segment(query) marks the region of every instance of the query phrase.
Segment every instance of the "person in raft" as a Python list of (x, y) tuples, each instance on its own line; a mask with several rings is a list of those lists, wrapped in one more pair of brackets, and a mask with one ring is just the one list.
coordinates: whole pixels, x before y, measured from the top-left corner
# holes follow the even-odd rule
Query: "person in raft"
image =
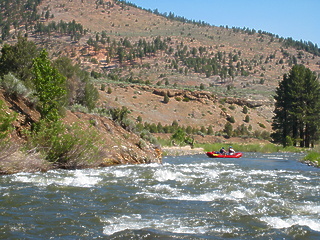
[(226, 154), (228, 152), (223, 148), (225, 147), (222, 147), (219, 152), (221, 153), (219, 154)]
[(235, 153), (235, 151), (232, 147), (231, 145), (229, 148), (229, 153), (230, 155), (234, 155)]

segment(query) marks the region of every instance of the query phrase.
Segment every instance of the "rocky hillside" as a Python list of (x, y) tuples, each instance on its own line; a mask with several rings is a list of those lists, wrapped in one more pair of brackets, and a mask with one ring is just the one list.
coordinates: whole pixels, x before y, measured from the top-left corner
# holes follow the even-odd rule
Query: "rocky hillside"
[[(1, 43), (15, 43), (18, 35), (27, 35), (29, 40), (36, 42), (38, 46), (48, 49), (53, 59), (65, 55), (91, 73), (100, 96), (99, 108), (124, 107), (129, 109), (131, 121), (166, 126), (176, 122), (181, 126), (208, 130), (210, 126), (216, 135), (222, 135), (226, 124), (231, 123), (234, 130), (240, 132), (245, 128), (252, 136), (259, 137), (263, 133), (270, 133), (273, 113), (273, 95), (278, 83), (294, 64), (303, 64), (312, 70), (320, 73), (320, 58), (318, 52), (313, 52), (278, 36), (256, 30), (210, 26), (200, 22), (181, 21), (178, 17), (166, 16), (139, 8), (121, 1), (109, 0), (96, 1), (92, 0), (43, 0), (37, 9), (40, 18), (28, 29), (23, 25), (10, 29), (11, 36)], [(121, 143), (134, 143), (124, 147), (128, 154), (139, 150), (139, 139), (117, 127), (111, 120), (78, 112), (68, 112), (67, 120), (90, 122), (111, 140), (109, 148), (118, 149)], [(125, 153), (116, 160), (120, 162), (126, 161)], [(115, 154), (120, 152), (117, 150), (109, 150)], [(127, 141), (130, 136), (133, 140)], [(249, 108), (244, 112), (244, 107)], [(164, 101), (166, 95), (168, 100)]]
[[(161, 147), (153, 145), (143, 140), (137, 135), (125, 129), (115, 122), (108, 118), (95, 115), (76, 112), (67, 111), (63, 120), (68, 125), (72, 125), (81, 122), (81, 128), (90, 132), (90, 127), (97, 129), (101, 137), (102, 157), (98, 162), (90, 164), (89, 167), (96, 167), (107, 166), (117, 164), (136, 164), (156, 162), (161, 163), (162, 159)], [(10, 144), (10, 149), (3, 149), (2, 143), (0, 146), (0, 151), (2, 155), (0, 158), (0, 174), (4, 174), (13, 173), (21, 171), (31, 171), (46, 170), (55, 168), (55, 166), (44, 161), (40, 156), (29, 151), (25, 154), (19, 150), (19, 147), (26, 142), (27, 138), (25, 134), (25, 130), (30, 130), (32, 123), (39, 121), (40, 115), (31, 103), (27, 100), (22, 98), (16, 99), (10, 98), (4, 91), (0, 91), (0, 101), (4, 101), (9, 109), (8, 114), (18, 113), (17, 119), (14, 123), (15, 131), (12, 132), (11, 137), (14, 141), (14, 145)]]
[[(274, 91), (283, 74), (288, 72), (292, 65), (298, 63), (304, 64), (312, 70), (319, 72), (320, 57), (316, 55), (287, 45), (285, 40), (274, 35), (253, 30), (210, 26), (205, 24), (186, 23), (174, 20), (116, 1), (101, 1), (79, 0), (66, 1), (58, 0), (45, 0), (39, 8), (39, 13), (50, 12), (51, 18), (43, 23), (66, 21), (74, 21), (81, 24), (89, 32), (77, 41), (71, 41), (69, 36), (61, 37), (57, 34), (50, 36), (43, 34), (39, 36), (34, 36), (35, 40), (40, 38), (48, 48), (55, 52), (59, 49), (61, 54), (66, 54), (71, 57), (85, 68), (90, 69), (102, 74), (97, 83), (98, 88), (105, 84), (113, 89), (112, 94), (101, 92), (101, 103), (113, 106), (127, 106), (132, 112), (133, 120), (140, 115), (145, 122), (154, 123), (170, 124), (176, 119), (181, 125), (204, 126), (214, 125), (215, 131), (221, 131), (226, 122), (226, 118), (231, 115), (235, 117), (234, 129), (242, 125), (245, 117), (241, 112), (244, 102), (250, 107), (250, 122), (246, 125), (251, 125), (253, 130), (271, 130), (270, 124), (272, 116)], [(154, 47), (158, 39), (165, 44), (165, 48), (156, 50), (138, 57), (139, 42), (144, 41)], [(212, 99), (202, 97), (196, 100), (192, 96), (188, 102), (180, 101), (188, 95), (200, 90), (205, 91), (207, 95), (212, 95)], [(120, 46), (124, 52), (123, 61), (115, 51), (111, 49), (112, 42)], [(170, 103), (162, 104), (163, 96), (154, 93), (158, 91), (163, 93), (169, 91)], [(201, 62), (215, 61), (215, 64), (199, 63), (195, 66), (189, 62), (195, 59)], [(185, 92), (180, 96), (172, 95), (171, 92)], [(131, 49), (136, 54), (133, 58), (129, 57)], [(147, 83), (147, 87), (140, 87), (141, 83)], [(94, 44), (88, 43), (93, 38)], [(132, 86), (138, 82), (140, 86)], [(214, 71), (215, 65), (219, 69)], [(126, 45), (125, 40), (131, 44)]]

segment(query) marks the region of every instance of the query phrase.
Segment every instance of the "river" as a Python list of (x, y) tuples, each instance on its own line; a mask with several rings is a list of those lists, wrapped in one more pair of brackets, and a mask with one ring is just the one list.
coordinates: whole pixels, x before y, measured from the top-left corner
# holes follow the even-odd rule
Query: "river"
[(307, 239), (320, 239), (320, 169), (305, 165), (297, 161), (303, 156), (299, 154), (276, 153), (272, 154), (245, 153), (241, 159), (210, 159), (204, 155), (165, 157), (162, 164), (136, 165), (126, 165), (97, 169), (51, 171), (44, 173), (22, 173), (0, 177), (0, 239), (164, 239)]

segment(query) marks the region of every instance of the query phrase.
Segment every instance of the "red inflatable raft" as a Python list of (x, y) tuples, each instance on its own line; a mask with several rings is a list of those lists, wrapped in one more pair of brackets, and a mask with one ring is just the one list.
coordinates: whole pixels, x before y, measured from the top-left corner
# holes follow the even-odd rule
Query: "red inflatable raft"
[(240, 158), (242, 155), (243, 154), (239, 152), (232, 155), (227, 154), (223, 155), (225, 154), (221, 154), (214, 152), (208, 152), (206, 153), (208, 157), (213, 158)]

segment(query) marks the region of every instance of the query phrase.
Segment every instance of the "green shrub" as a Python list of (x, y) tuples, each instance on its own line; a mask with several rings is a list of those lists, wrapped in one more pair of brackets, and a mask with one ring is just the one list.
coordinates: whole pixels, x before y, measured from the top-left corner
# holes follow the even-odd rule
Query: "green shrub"
[(87, 107), (80, 104), (75, 104), (71, 106), (70, 109), (72, 112), (76, 112), (89, 113), (89, 111)]
[(176, 143), (180, 145), (180, 144), (184, 143), (185, 137), (186, 135), (185, 131), (180, 128), (171, 136), (172, 141), (173, 140), (177, 142)]
[(214, 133), (212, 125), (211, 124), (208, 128), (207, 133), (207, 135), (213, 135)]
[(140, 132), (140, 137), (144, 140), (149, 142), (153, 144), (159, 144), (158, 141), (148, 130), (145, 129)]
[(108, 87), (107, 93), (110, 94), (112, 93), (112, 91), (111, 87)]
[(242, 111), (244, 114), (248, 114), (248, 107), (246, 106), (244, 106)]
[(223, 131), (228, 135), (226, 136), (231, 137), (233, 132), (233, 128), (230, 122), (227, 122), (225, 125), (225, 126)]
[(0, 100), (0, 141), (5, 141), (2, 139), (5, 139), (14, 128), (12, 124), (16, 120), (17, 114), (15, 113), (9, 113), (8, 110), (8, 106), (7, 108), (2, 100)]
[(137, 145), (140, 149), (144, 149), (146, 146), (147, 148), (147, 146), (146, 142), (142, 139), (140, 139)]
[(225, 104), (227, 99), (225, 98), (220, 98), (219, 101), (220, 104), (224, 105)]
[(113, 120), (117, 122), (122, 126), (124, 126), (123, 123), (126, 118), (127, 120), (128, 113), (129, 115), (129, 110), (125, 107), (124, 106), (120, 109), (121, 108), (114, 108), (109, 110), (111, 115), (112, 119)]
[(30, 95), (31, 91), (29, 91), (26, 87), (23, 82), (16, 78), (12, 73), (8, 73), (8, 74), (4, 76), (2, 80), (0, 78), (1, 84), (1, 86), (5, 89), (8, 94), (16, 96), (28, 97)]
[(312, 151), (308, 153), (303, 159), (305, 161), (310, 161), (314, 163), (316, 164), (314, 165), (320, 166), (320, 153), (316, 151)]
[(166, 103), (167, 103), (171, 100), (170, 99), (166, 93), (164, 96), (163, 102)]
[(99, 94), (97, 90), (93, 84), (94, 83), (88, 82), (85, 83), (84, 94), (84, 98), (82, 103), (86, 106), (87, 106), (90, 111), (94, 109), (99, 98)]
[(286, 136), (285, 141), (284, 147), (285, 146), (293, 146), (294, 142), (292, 138), (290, 136)]
[(235, 123), (235, 120), (233, 116), (231, 116), (226, 119), (231, 123)]
[(237, 108), (233, 105), (231, 105), (230, 104), (229, 109), (234, 110)]
[(260, 123), (258, 123), (261, 128), (266, 128), (264, 124), (259, 122)]
[(91, 166), (98, 165), (103, 158), (102, 145), (99, 134), (93, 126), (83, 130), (77, 123), (72, 126), (67, 126), (60, 121), (49, 123), (45, 121), (41, 121), (35, 126), (35, 131), (29, 134), (29, 141), (27, 145), (28, 149), (35, 149), (43, 155), (47, 161), (55, 163), (60, 167), (69, 169), (86, 167)]

